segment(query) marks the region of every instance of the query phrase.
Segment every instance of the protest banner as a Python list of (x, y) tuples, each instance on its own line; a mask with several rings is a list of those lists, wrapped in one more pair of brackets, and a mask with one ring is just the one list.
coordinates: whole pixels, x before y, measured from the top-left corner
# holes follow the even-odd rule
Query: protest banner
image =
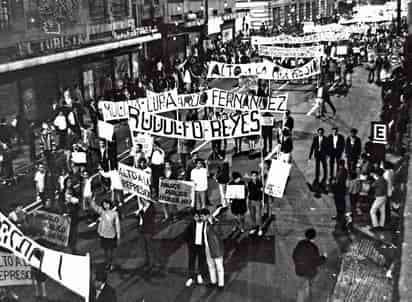
[(228, 185), (227, 187), (226, 194), (226, 198), (229, 199), (245, 199), (245, 186), (243, 185)]
[(84, 152), (72, 152), (72, 162), (76, 164), (85, 164), (87, 161), (86, 157), (86, 153)]
[(142, 152), (144, 153), (145, 157), (146, 158), (150, 158), (151, 154), (152, 154), (154, 138), (150, 135), (144, 133), (140, 133), (136, 131), (131, 131), (132, 143), (133, 149), (132, 147), (131, 154), (134, 155), (134, 151), (137, 147), (138, 144), (142, 145)]
[(264, 192), (269, 195), (274, 197), (281, 198), (283, 197), (286, 185), (290, 172), (291, 168), (291, 164), (285, 163), (279, 160), (272, 160), (265, 187)]
[(325, 42), (334, 42), (346, 40), (350, 39), (350, 34), (347, 30), (343, 32), (332, 32), (316, 33), (308, 35), (302, 36), (293, 36), (284, 34), (276, 36), (271, 37), (257, 36), (251, 36), (251, 42), (252, 46), (257, 45), (266, 45), (289, 44), (307, 44)]
[(104, 121), (109, 121), (127, 119), (128, 117), (128, 106), (127, 102), (122, 102), (124, 101), (118, 102), (102, 101), (99, 107), (101, 109)]
[(172, 138), (196, 140), (210, 140), (223, 139), (255, 135), (259, 135), (261, 129), (259, 112), (255, 111), (247, 112), (243, 112), (239, 114), (232, 114), (229, 119), (215, 120), (183, 121), (176, 120), (157, 115), (151, 114), (129, 106), (129, 125), (130, 131), (134, 131), (148, 133), (154, 135)]
[(286, 111), (287, 105), (288, 95), (279, 95), (272, 97), (262, 97), (228, 91), (214, 88), (208, 91), (207, 105), (210, 107), (244, 111), (260, 111), (276, 113), (282, 113)]
[(67, 247), (69, 237), (70, 229), (70, 224), (71, 220), (70, 217), (60, 215), (51, 213), (44, 211), (37, 210), (32, 213), (31, 217), (32, 221), (32, 225), (36, 230), (38, 235), (43, 239), (49, 242), (63, 247)]
[(118, 164), (118, 169), (123, 187), (123, 189), (125, 192), (137, 195), (139, 197), (150, 199), (151, 197), (151, 192), (150, 188), (151, 182), (151, 175), (147, 173), (140, 169), (135, 168), (121, 163)]
[(388, 142), (388, 125), (383, 122), (371, 122), (371, 132), (372, 142), (378, 144), (387, 144)]
[(0, 212), (0, 246), (6, 249), (36, 269), (42, 272), (65, 287), (84, 298), (86, 302), (89, 302), (90, 286), (90, 259), (89, 255), (81, 256), (69, 254), (53, 250), (42, 246), (30, 238), (24, 235), (21, 230), (14, 225), (4, 214)]
[(210, 62), (207, 77), (210, 78), (239, 78), (245, 76), (255, 76), (261, 79), (278, 81), (279, 80), (297, 80), (311, 77), (320, 73), (320, 65), (319, 58), (315, 58), (302, 66), (290, 69), (291, 68), (285, 68), (275, 63), (269, 62), (241, 64), (227, 64), (214, 61)]
[(8, 286), (27, 285), (32, 285), (31, 272), (31, 268), (29, 264), (25, 261), (14, 255), (12, 253), (0, 252), (0, 287)]
[(111, 124), (107, 123), (103, 121), (98, 120), (98, 125), (97, 123), (99, 139), (100, 138), (104, 139), (107, 141), (112, 141), (113, 136), (114, 132), (114, 126)]
[(183, 205), (191, 206), (194, 201), (195, 195), (195, 185), (193, 181), (172, 180), (161, 178), (159, 185), (159, 202), (176, 204)]
[(313, 46), (291, 47), (281, 47), (269, 45), (259, 45), (258, 52), (260, 56), (265, 56), (273, 58), (273, 57), (290, 58), (307, 58), (320, 57), (324, 55), (324, 50), (322, 45)]

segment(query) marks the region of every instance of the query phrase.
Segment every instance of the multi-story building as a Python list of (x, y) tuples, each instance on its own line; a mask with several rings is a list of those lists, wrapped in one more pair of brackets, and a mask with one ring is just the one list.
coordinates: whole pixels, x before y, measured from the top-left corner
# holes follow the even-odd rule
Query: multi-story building
[(332, 16), (335, 8), (334, 0), (268, 0), (264, 1), (258, 0), (236, 0), (236, 10), (249, 10), (250, 14), (250, 28), (258, 31), (264, 22), (267, 28), (277, 27), (281, 27), (299, 24), (299, 23), (307, 21), (315, 21)]
[(147, 53), (151, 43), (161, 43), (161, 35), (156, 28), (141, 26), (162, 15), (155, 0), (85, 0), (2, 0), (0, 6), (0, 116), (5, 117), (12, 117), (18, 114), (23, 114), (30, 120), (44, 120), (50, 116), (53, 102), (57, 100), (59, 93), (67, 87), (72, 88), (78, 84), (86, 99), (96, 98), (102, 94), (103, 86), (125, 77), (136, 78), (141, 71), (142, 59)]

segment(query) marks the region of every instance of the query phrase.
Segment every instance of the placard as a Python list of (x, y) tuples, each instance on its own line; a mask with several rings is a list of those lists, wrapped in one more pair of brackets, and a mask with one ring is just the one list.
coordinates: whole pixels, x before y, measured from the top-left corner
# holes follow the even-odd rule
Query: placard
[(86, 256), (73, 255), (53, 250), (42, 246), (30, 238), (24, 235), (21, 230), (14, 225), (4, 214), (0, 212), (0, 246), (8, 250), (21, 259), (24, 259), (29, 265), (42, 272), (65, 287), (84, 298), (86, 302), (89, 302), (90, 288), (90, 258), (88, 253)]
[(245, 186), (243, 185), (227, 185), (226, 196), (227, 199), (245, 199)]
[(116, 102), (102, 101), (100, 104), (99, 108), (101, 109), (104, 121), (109, 121), (127, 119), (128, 117), (128, 106), (127, 102)]
[(32, 213), (31, 217), (32, 221), (32, 226), (36, 229), (36, 233), (43, 239), (49, 242), (63, 247), (67, 247), (68, 243), (69, 236), (70, 230), (70, 224), (71, 220), (70, 217), (47, 212), (45, 211), (37, 210)]
[(159, 202), (177, 204), (190, 206), (193, 204), (195, 197), (195, 183), (191, 181), (173, 180), (161, 178), (159, 185)]
[(153, 146), (154, 140), (153, 136), (144, 133), (140, 133), (136, 131), (131, 131), (132, 143), (133, 147), (131, 151), (131, 155), (134, 155), (133, 151), (137, 149), (137, 145), (141, 144), (142, 146), (142, 151), (147, 159), (151, 156), (153, 150)]
[(113, 136), (114, 132), (114, 126), (111, 124), (107, 123), (103, 121), (98, 120), (98, 125), (97, 123), (99, 137), (108, 141), (112, 141)]
[(261, 122), (262, 126), (268, 126), (273, 127), (274, 125), (275, 118), (271, 116), (261, 116)]
[(72, 152), (72, 162), (76, 164), (85, 164), (87, 161), (86, 157), (86, 153), (84, 152)]
[(118, 171), (122, 182), (123, 190), (128, 193), (134, 194), (139, 197), (151, 199), (151, 191), (150, 187), (151, 183), (151, 175), (147, 173), (140, 169), (135, 168), (121, 163), (118, 163)]
[(345, 45), (341, 45), (336, 47), (336, 55), (339, 56), (346, 56), (348, 52), (348, 47)]
[(0, 252), (0, 287), (9, 286), (28, 285), (32, 285), (31, 272), (31, 268), (29, 264), (24, 260), (12, 254), (13, 253)]
[(129, 123), (130, 131), (142, 132), (154, 135), (172, 138), (196, 140), (210, 140), (223, 139), (255, 135), (259, 135), (261, 129), (259, 111), (243, 112), (239, 114), (232, 114), (229, 119), (215, 120), (183, 121), (176, 120), (157, 115), (151, 114), (129, 106)]
[(294, 68), (286, 68), (274, 63), (268, 61), (259, 63), (235, 64), (229, 64), (213, 61), (209, 63), (208, 73), (207, 78), (211, 79), (216, 78), (239, 78), (245, 76), (251, 77), (255, 76), (261, 79), (278, 81), (281, 80), (296, 80), (308, 78), (318, 74), (320, 74), (320, 63), (319, 58), (315, 58), (304, 65)]
[(388, 142), (388, 125), (383, 122), (371, 122), (371, 132), (372, 142), (378, 144), (387, 144)]
[(274, 197), (281, 198), (283, 197), (286, 185), (290, 172), (291, 168), (291, 164), (285, 163), (279, 160), (272, 160), (270, 168), (265, 186), (264, 193)]

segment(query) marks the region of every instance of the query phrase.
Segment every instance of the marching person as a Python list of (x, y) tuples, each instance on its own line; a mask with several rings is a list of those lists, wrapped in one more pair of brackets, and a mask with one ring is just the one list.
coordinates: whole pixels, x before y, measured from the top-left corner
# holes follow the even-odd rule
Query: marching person
[(205, 250), (206, 258), (209, 270), (210, 282), (213, 287), (217, 285), (218, 289), (223, 290), (224, 288), (224, 268), (223, 264), (224, 246), (222, 240), (215, 229), (209, 209), (201, 209), (200, 214), (201, 218), (204, 223), (203, 237), (204, 241)]
[(122, 206), (123, 202), (123, 187), (120, 175), (118, 171), (119, 170), (111, 170), (107, 172), (105, 172), (103, 168), (100, 167), (99, 170), (100, 175), (105, 178), (109, 178), (110, 180), (111, 200), (115, 203), (118, 208), (119, 214), (120, 212), (120, 207)]
[(250, 215), (253, 225), (253, 227), (249, 233), (249, 234), (253, 235), (257, 231), (259, 237), (263, 235), (262, 225), (263, 205), (263, 186), (262, 182), (259, 178), (257, 171), (251, 171), (251, 179), (248, 183), (248, 202)]
[(164, 167), (165, 159), (165, 154), (164, 150), (160, 148), (160, 146), (158, 142), (154, 142), (153, 149), (150, 161), (151, 165), (152, 177), (152, 185), (154, 196), (158, 196), (159, 184), (159, 180), (162, 175)]
[(283, 126), (284, 128), (288, 128), (291, 134), (293, 133), (294, 125), (294, 120), (292, 116), (290, 114), (290, 110), (287, 109), (285, 112), (283, 119)]
[(92, 300), (92, 301), (97, 302), (117, 302), (117, 297), (114, 288), (107, 284), (107, 275), (106, 271), (102, 270), (98, 270), (95, 274), (94, 283), (94, 296)]
[(299, 287), (297, 293), (297, 302), (304, 302), (309, 301), (311, 295), (311, 291), (314, 280), (318, 272), (318, 267), (326, 262), (326, 254), (322, 255), (320, 254), (319, 249), (313, 240), (316, 238), (316, 230), (312, 228), (305, 231), (305, 239), (299, 241), (294, 250), (292, 256), (295, 266), (295, 271), (300, 280), (298, 285)]
[(231, 186), (229, 185), (243, 186), (243, 190), (244, 196), (240, 198), (232, 199), (231, 200), (231, 210), (232, 214), (236, 217), (236, 220), (237, 226), (235, 226), (234, 230), (239, 229), (242, 234), (245, 230), (245, 215), (247, 211), (247, 189), (246, 185), (242, 179), (241, 173), (235, 172), (232, 175), (232, 181), (230, 181), (228, 185)]
[(336, 210), (337, 215), (331, 218), (336, 220), (343, 221), (345, 215), (346, 207), (346, 192), (347, 190), (346, 183), (348, 175), (347, 169), (345, 167), (345, 160), (340, 159), (337, 164), (337, 170), (336, 177), (332, 184), (332, 189)]
[[(201, 220), (200, 215), (200, 211), (194, 209), (193, 219), (186, 229), (184, 235), (184, 237), (188, 247), (188, 279), (186, 282), (186, 287), (189, 287), (193, 284), (195, 277), (198, 284), (203, 284), (203, 276), (206, 276), (207, 270), (205, 250), (203, 234), (205, 222)], [(196, 261), (198, 269), (196, 271)]]
[(342, 157), (343, 152), (345, 148), (345, 140), (343, 136), (338, 132), (338, 128), (333, 126), (332, 130), (332, 134), (329, 135), (328, 140), (328, 144), (329, 144), (328, 148), (329, 162), (329, 169), (330, 183), (335, 175), (334, 171), (339, 161)]
[(101, 206), (97, 206), (95, 202), (95, 197), (91, 201), (91, 207), (96, 213), (100, 215), (98, 227), (97, 231), (100, 238), (100, 243), (104, 253), (105, 262), (107, 270), (113, 270), (113, 259), (114, 251), (116, 247), (120, 241), (120, 222), (118, 212), (113, 209), (114, 208), (112, 203), (110, 200), (104, 199)]
[[(327, 163), (328, 143), (326, 138), (324, 135), (324, 129), (320, 127), (317, 131), (317, 135), (313, 139), (309, 155), (309, 160), (311, 160), (313, 154), (315, 158), (315, 178), (314, 185), (325, 184), (327, 179)], [(321, 183), (319, 183), (320, 171), (320, 165), (322, 165), (323, 172), (322, 179)]]
[(291, 130), (290, 132), (289, 128), (285, 128), (282, 130), (282, 134), (279, 139), (280, 149), (280, 156), (279, 158), (282, 162), (287, 163), (291, 163), (292, 159), (291, 158), (291, 153), (293, 149), (293, 144), (291, 134)]
[[(263, 155), (265, 156), (272, 151), (273, 145), (273, 132), (275, 121), (273, 118), (273, 124), (271, 125), (262, 125), (262, 129), (263, 149)], [(269, 113), (267, 112), (262, 115), (262, 116), (270, 118), (272, 118), (272, 115)]]
[(356, 168), (362, 151), (362, 146), (360, 138), (357, 135), (358, 130), (353, 128), (350, 132), (350, 136), (346, 139), (345, 150), (345, 152), (347, 160), (349, 173), (351, 173), (356, 172)]
[[(371, 173), (375, 180), (372, 184), (371, 187), (374, 193), (375, 199), (370, 209), (370, 216), (372, 224), (372, 230), (376, 230), (378, 228), (383, 228), (385, 224), (386, 212), (386, 206), (388, 189), (388, 185), (387, 181), (383, 178), (384, 170), (379, 168), (374, 172)], [(379, 220), (377, 214), (379, 211)]]
[(195, 184), (195, 203), (194, 207), (199, 209), (200, 208), (205, 208), (206, 204), (208, 185), (208, 171), (202, 159), (197, 159), (196, 163), (196, 167), (191, 171), (190, 176), (190, 180), (194, 182)]

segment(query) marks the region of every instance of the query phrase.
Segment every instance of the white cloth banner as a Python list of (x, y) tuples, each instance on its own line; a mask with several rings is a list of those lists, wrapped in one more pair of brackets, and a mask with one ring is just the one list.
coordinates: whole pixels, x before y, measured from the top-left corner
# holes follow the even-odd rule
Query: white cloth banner
[(349, 40), (350, 36), (350, 32), (325, 32), (323, 33), (316, 33), (304, 36), (293, 36), (284, 34), (272, 37), (254, 36), (251, 37), (251, 45), (265, 45), (288, 44), (305, 44), (325, 42), (333, 42), (345, 40)]
[(302, 66), (290, 69), (283, 67), (271, 62), (241, 64), (227, 64), (214, 61), (210, 62), (208, 72), (208, 78), (239, 78), (243, 76), (256, 76), (261, 79), (272, 80), (297, 80), (311, 77), (320, 73), (320, 60), (316, 58)]
[(99, 105), (100, 109), (101, 109), (104, 121), (108, 121), (126, 119), (128, 118), (128, 107), (126, 102), (118, 102), (102, 101)]
[(288, 95), (278, 95), (270, 98), (266, 97), (262, 97), (239, 93), (214, 88), (208, 91), (207, 106), (210, 107), (228, 109), (232, 110), (251, 111), (259, 111), (277, 113), (282, 113), (286, 111), (287, 107)]
[(151, 192), (150, 188), (151, 182), (151, 175), (140, 169), (135, 168), (121, 163), (118, 163), (118, 171), (120, 175), (123, 188), (125, 192), (134, 194), (138, 196), (138, 197), (142, 197), (147, 199), (151, 199)]
[(324, 49), (322, 45), (313, 46), (291, 47), (281, 47), (269, 45), (259, 45), (258, 52), (260, 56), (274, 57), (289, 58), (307, 58), (320, 57), (324, 56)]
[(285, 163), (279, 160), (272, 160), (265, 187), (264, 191), (267, 194), (274, 197), (281, 198), (283, 197), (286, 185), (290, 172), (291, 168), (291, 164)]
[(18, 257), (56, 281), (75, 293), (84, 298), (86, 302), (89, 302), (90, 280), (90, 259), (89, 255), (83, 256), (74, 255), (56, 251), (42, 246), (23, 234), (4, 214), (0, 212), (0, 246), (8, 250)]
[(134, 131), (148, 133), (154, 135), (174, 138), (196, 140), (211, 140), (241, 137), (260, 134), (261, 127), (260, 122), (260, 116), (258, 111), (247, 112), (243, 112), (239, 114), (232, 114), (228, 119), (216, 120), (182, 121), (180, 121), (145, 112), (129, 106), (129, 123), (130, 131)]

